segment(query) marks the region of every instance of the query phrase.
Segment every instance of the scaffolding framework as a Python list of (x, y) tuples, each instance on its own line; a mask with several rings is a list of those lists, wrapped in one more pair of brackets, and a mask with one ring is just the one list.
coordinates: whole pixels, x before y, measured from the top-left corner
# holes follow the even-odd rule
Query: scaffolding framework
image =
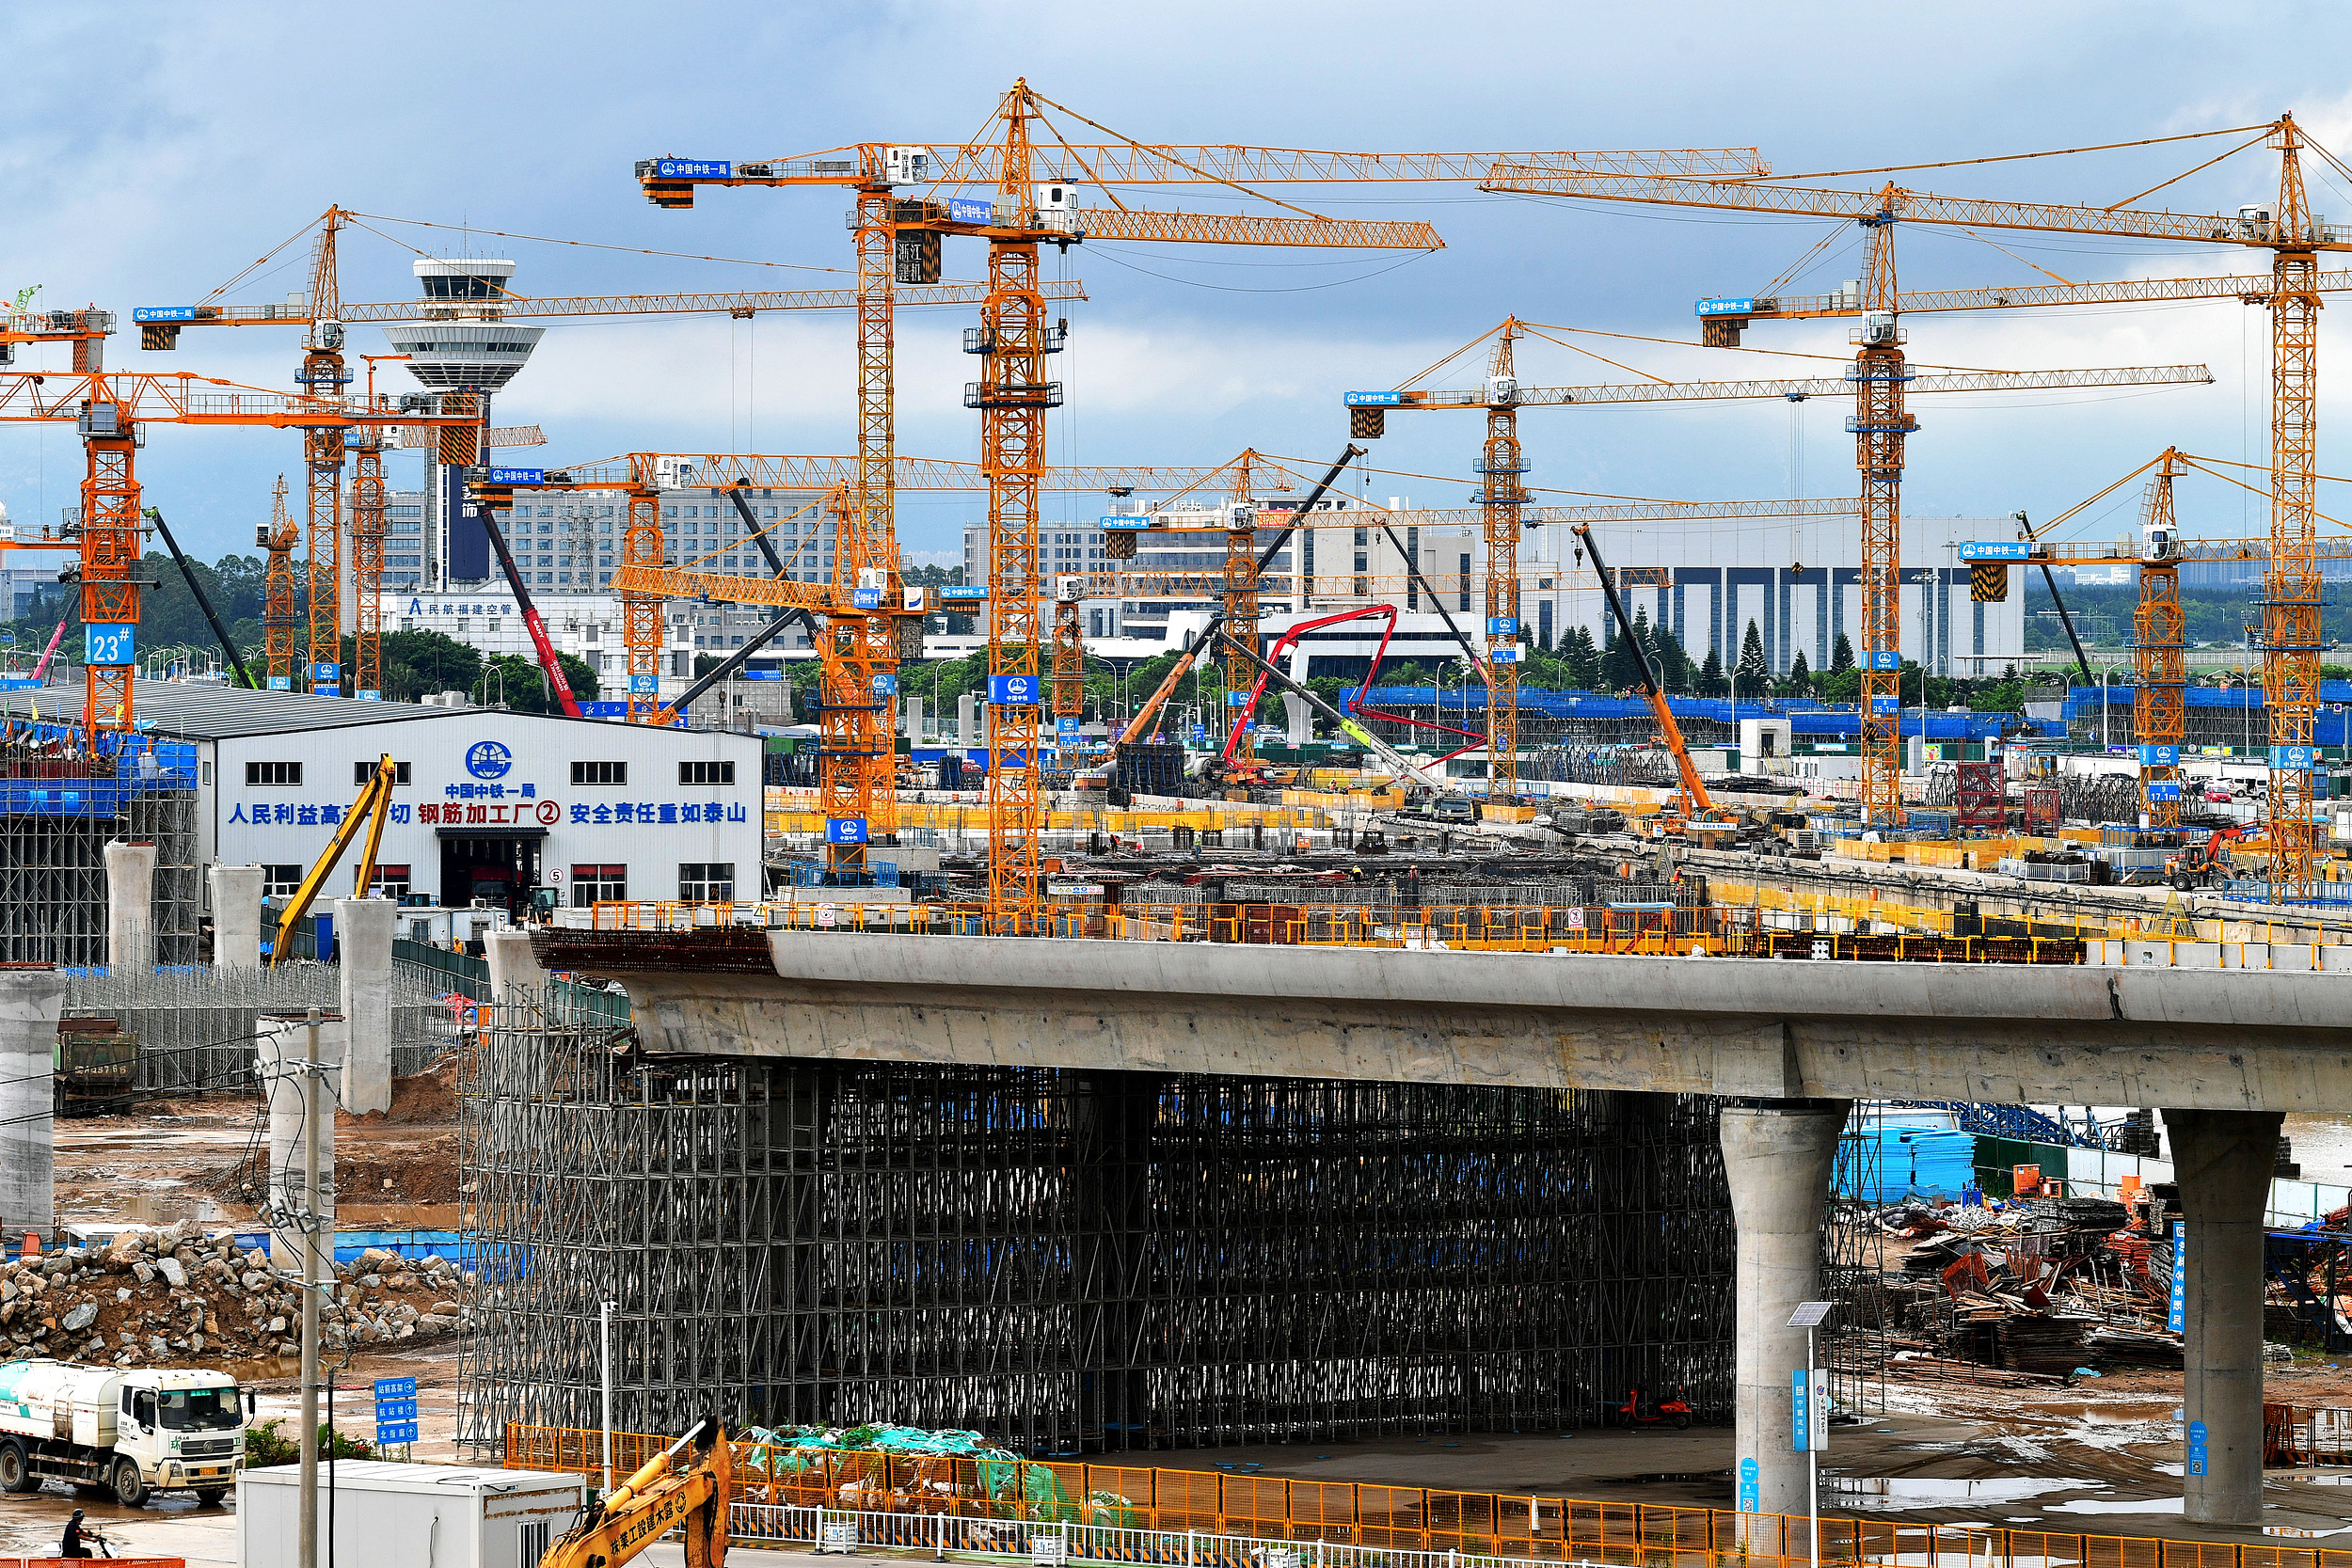
[(632, 1431), (675, 1431), (714, 1409), (733, 1424), (870, 1420), (972, 1428), (1036, 1455), (1479, 1430), (1556, 1430), (1591, 1423), (1630, 1386), (1683, 1389), (1704, 1418), (1730, 1412), (1733, 1236), (1710, 1101), (1663, 1096), (1023, 1069), (630, 1056), (617, 1033), (556, 1015), (553, 1002), (506, 1007), (467, 1050), (459, 1074), (462, 1176), (482, 1261), (461, 1367), (461, 1440), (487, 1456), (508, 1423), (596, 1425), (598, 1303), (613, 1300), (615, 1424)]
[(103, 847), (111, 841), (147, 842), (156, 845), (152, 917), (157, 964), (179, 965), (197, 961), (201, 885), (198, 859), (194, 747), (185, 743), (148, 744), (135, 739), (94, 756), (73, 750), (80, 732), (59, 724), (19, 724), (0, 746), (0, 908), (9, 912), (0, 928), (0, 960), (81, 967), (107, 964), (107, 887)]

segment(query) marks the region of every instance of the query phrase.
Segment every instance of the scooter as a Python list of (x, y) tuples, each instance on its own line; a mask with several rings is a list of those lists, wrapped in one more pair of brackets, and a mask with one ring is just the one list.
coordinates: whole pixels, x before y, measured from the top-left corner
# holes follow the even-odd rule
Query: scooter
[(1687, 1430), (1692, 1425), (1692, 1410), (1683, 1396), (1684, 1390), (1677, 1388), (1674, 1399), (1645, 1402), (1644, 1388), (1636, 1386), (1629, 1389), (1626, 1401), (1610, 1413), (1616, 1423), (1629, 1428), (1654, 1424), (1669, 1424), (1677, 1430)]

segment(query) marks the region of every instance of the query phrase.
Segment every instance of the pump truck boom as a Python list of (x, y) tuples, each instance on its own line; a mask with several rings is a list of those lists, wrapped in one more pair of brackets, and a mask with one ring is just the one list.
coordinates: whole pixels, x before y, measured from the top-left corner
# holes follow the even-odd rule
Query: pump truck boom
[(1256, 651), (1229, 634), (1223, 641), (1259, 669), (1263, 678), (1286, 692), (1295, 693), (1406, 780), (1436, 790), (1458, 793), (1442, 773), (1442, 762), (1416, 762), (1275, 666)]
[(522, 573), (517, 567), (502, 530), (485, 516), (483, 527), (515, 594), (519, 610), (533, 643), (537, 660), (564, 715), (574, 718), (584, 717), (564, 673), (558, 655), (547, 632), (545, 624), (529, 594)]
[[(1105, 767), (1115, 767), (1120, 752), (1151, 733), (1160, 712), (1173, 694), (1184, 673), (1197, 667), (1214, 646), (1228, 614), (1222, 607), (1213, 612), (1195, 641), (1112, 744)], [(1298, 525), (1296, 519), (1310, 517), (1315, 506), (1349, 462), (1365, 455), (1364, 450), (1350, 443), (1291, 515), (1294, 520), (1259, 555), (1251, 575), (1263, 575), (1282, 549), (1288, 547)]]
[[(675, 1528), (681, 1529), (686, 1568), (722, 1568), (727, 1553), (731, 1452), (723, 1428), (707, 1418), (604, 1497), (592, 1502), (580, 1521), (554, 1542), (541, 1558), (539, 1568), (620, 1568)], [(691, 1445), (693, 1451), (673, 1465)]]
[(210, 598), (171, 532), (159, 508), (145, 508), (145, 515), (155, 527), (214, 634), (240, 686), (249, 689), (259, 689), (259, 684), (254, 680), (224, 626)]
[(1598, 550), (1589, 524), (1577, 524), (1572, 527), (1589, 556), (1620, 635), (1628, 641), (1642, 673), (1643, 693), (1651, 707), (1662, 738), (1672, 753), (1680, 777), (1683, 796), (1682, 814), (1685, 817), (1713, 818), (1717, 812), (1704, 785), (1657, 678), (1649, 652), (1637, 638), (1632, 621), (1620, 599), (1616, 585)]

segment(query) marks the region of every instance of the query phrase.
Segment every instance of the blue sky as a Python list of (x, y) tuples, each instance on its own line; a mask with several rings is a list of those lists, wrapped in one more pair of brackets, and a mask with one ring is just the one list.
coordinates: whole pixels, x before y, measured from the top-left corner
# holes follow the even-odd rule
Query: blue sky
[[(123, 313), (108, 363), (289, 386), (299, 345), (290, 330), (189, 331), (173, 356), (137, 351), (133, 307), (192, 302), (336, 203), (387, 217), (771, 264), (734, 264), (380, 224), (345, 240), (346, 298), (408, 298), (408, 245), (515, 257), (522, 293), (827, 286), (850, 259), (840, 192), (706, 191), (690, 214), (650, 208), (630, 174), (643, 155), (758, 158), (864, 140), (968, 138), (1013, 78), (1137, 139), (1393, 150), (1756, 146), (1784, 172), (1958, 159), (2252, 124), (2292, 108), (2322, 143), (2352, 156), (2352, 111), (2341, 70), (2352, 26), (2338, 8), (2190, 6), (1426, 5), (618, 6), (584, 0), (564, 6), (53, 6), (16, 12), (0, 160), (11, 194), (0, 288), (40, 284), (46, 307), (95, 302)], [(1695, 296), (1756, 290), (1833, 230), (1826, 222), (1521, 199), (1429, 187), (1281, 194), (1330, 215), (1423, 215), (1449, 242), (1429, 257), (1089, 244), (1067, 260), (1092, 297), (1073, 308), (1053, 461), (1216, 463), (1242, 447), (1321, 458), (1344, 440), (1343, 390), (1393, 385), (1505, 315), (1691, 342)], [(2263, 458), (2267, 316), (2224, 304), (1915, 318), (1910, 349), (1919, 361), (2010, 369), (2207, 361), (2216, 386), (2153, 393), (1922, 400), (1905, 496), (1914, 514), (2055, 514), (2174, 442), (2217, 456)], [(835, 316), (557, 325), (496, 416), (546, 427), (551, 462), (634, 450), (846, 451), (851, 443), (851, 322)], [(1792, 416), (1773, 404), (1529, 414), (1522, 422), (1536, 485), (1670, 498), (1781, 497), (1792, 484)], [(199, 554), (248, 547), (276, 474), (299, 467), (292, 434), (156, 429), (141, 461), (150, 498)], [(1915, 287), (2022, 282), (2040, 265), (2077, 281), (2266, 267), (2266, 254), (2001, 233), (2009, 251), (1922, 227), (1903, 233), (1900, 275)], [(2224, 142), (1905, 175), (1928, 190), (2109, 203), (2190, 166)], [(978, 417), (961, 408), (961, 310), (901, 317), (898, 444), (911, 454), (977, 456)], [(1374, 493), (1455, 505), (1469, 493), (1476, 419), (1394, 418), (1372, 462), (1440, 479), (1373, 477)], [(81, 460), (70, 430), (0, 424), (0, 499), (22, 520), (72, 501)], [(1808, 373), (1808, 361), (1650, 343), (1596, 342), (1610, 356), (1673, 379)], [(1805, 492), (1845, 494), (1854, 478), (1841, 406), (1823, 399), (1800, 413)], [(2206, 212), (2270, 197), (2276, 166), (2259, 149), (2172, 187), (2160, 200)], [(910, 496), (900, 513), (904, 547), (952, 550), (977, 501)], [(2211, 484), (2183, 497), (2192, 533), (2262, 526), (2262, 503)], [(1609, 367), (1537, 343), (1520, 368), (1536, 384), (1623, 379)], [(1842, 323), (1757, 327), (1750, 345), (1843, 356)], [(303, 284), (301, 246), (230, 298), (278, 299)], [(1858, 272), (1858, 232), (1842, 232), (1804, 282), (1829, 285)], [(2352, 182), (2314, 184), (2314, 206), (2352, 218)], [(978, 242), (947, 242), (946, 276), (978, 276)], [(2330, 458), (2342, 396), (2322, 402), (2322, 470)], [(1198, 191), (1150, 194), (1136, 205), (1205, 206)], [(2104, 537), (2131, 523), (2126, 503), (2090, 524)], [(2333, 367), (2338, 310), (2327, 312), (2321, 361)], [(63, 368), (62, 351), (35, 350), (20, 368)], [(1091, 517), (1092, 497), (1054, 503)]]

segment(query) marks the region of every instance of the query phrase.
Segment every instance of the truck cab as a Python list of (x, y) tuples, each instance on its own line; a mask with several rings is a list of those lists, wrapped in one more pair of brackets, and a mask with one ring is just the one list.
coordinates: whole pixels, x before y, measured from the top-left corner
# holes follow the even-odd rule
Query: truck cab
[(156, 1491), (193, 1491), (203, 1503), (216, 1502), (235, 1482), (256, 1399), (227, 1373), (204, 1369), (119, 1369), (42, 1358), (0, 1364), (0, 1492), (30, 1493), (49, 1481), (108, 1488), (124, 1506), (139, 1507)]

